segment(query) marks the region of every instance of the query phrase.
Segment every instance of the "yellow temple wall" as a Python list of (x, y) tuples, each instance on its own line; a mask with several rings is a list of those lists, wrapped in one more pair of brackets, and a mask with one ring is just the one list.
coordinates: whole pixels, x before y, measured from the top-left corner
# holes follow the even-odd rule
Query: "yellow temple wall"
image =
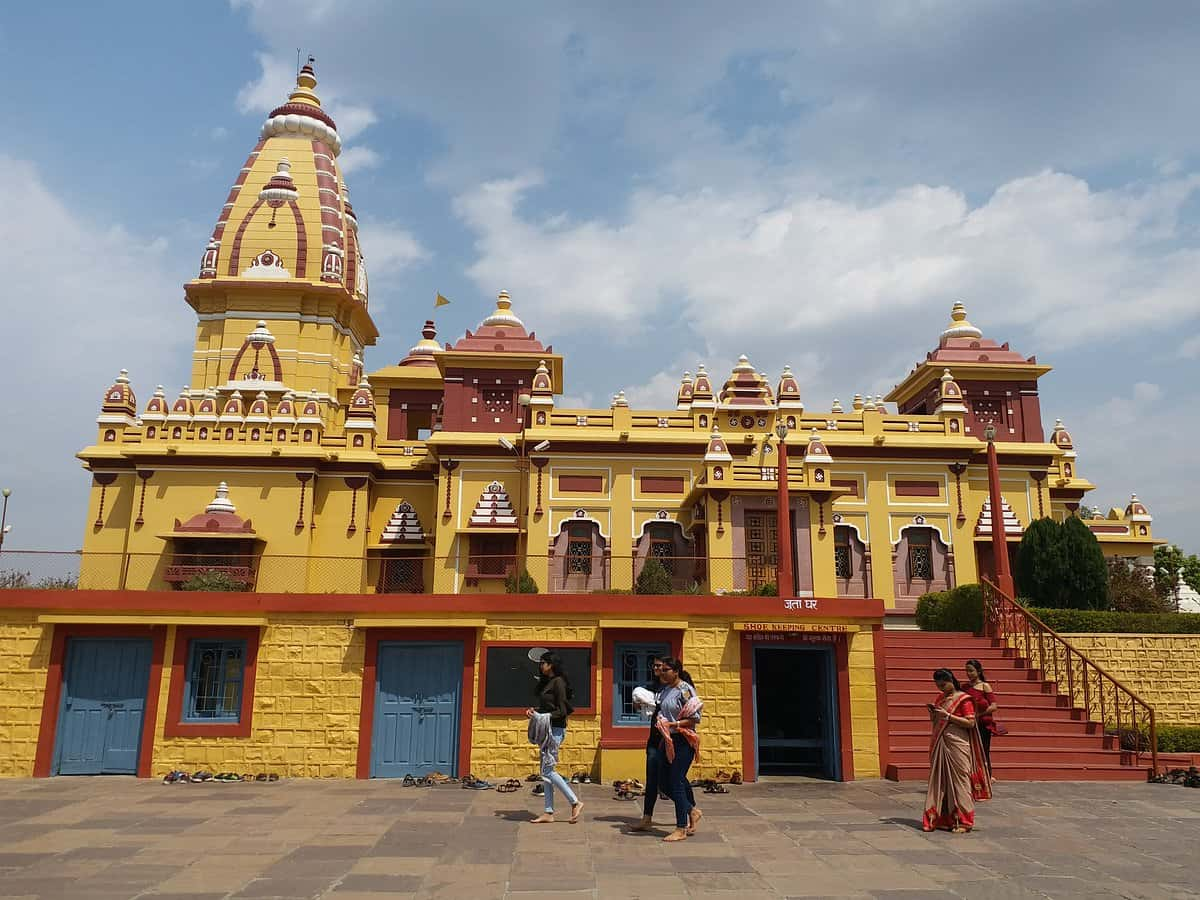
[[(251, 731), (248, 737), (165, 737), (178, 627), (167, 625), (150, 769), (156, 778), (171, 769), (275, 773), (287, 777), (356, 777), (366, 630), (335, 614), (273, 615), (260, 632)], [(605, 631), (593, 619), (535, 616), (494, 616), (476, 632), (475, 684), (463, 686), (472, 692), (470, 756), (459, 761), (459, 772), (490, 778), (522, 777), (537, 770), (537, 750), (527, 743), (525, 717), (480, 713), (482, 651), (485, 642), (506, 641), (550, 645), (574, 641), (593, 644), (595, 714), (572, 716), (561, 757), (560, 772), (588, 771), (606, 778), (643, 776), (645, 759), (641, 750), (601, 749), (601, 717), (611, 715), (612, 686), (604, 681), (603, 663)], [(694, 778), (711, 778), (719, 770), (743, 770), (741, 655), (750, 646), (729, 616), (692, 618), (682, 636), (683, 659), (705, 704), (701, 754), (692, 770)], [(0, 775), (28, 777), (33, 771), (53, 629), (70, 626), (37, 624), (38, 610), (0, 611)], [(879, 777), (879, 762), (872, 635), (869, 629), (848, 635), (850, 707), (838, 715), (850, 715), (855, 778)], [(646, 619), (647, 628), (662, 624)]]
[(33, 772), (42, 708), (42, 701), (50, 655), (50, 631), (37, 623), (35, 614), (22, 610), (0, 610), (0, 777), (30, 777)]

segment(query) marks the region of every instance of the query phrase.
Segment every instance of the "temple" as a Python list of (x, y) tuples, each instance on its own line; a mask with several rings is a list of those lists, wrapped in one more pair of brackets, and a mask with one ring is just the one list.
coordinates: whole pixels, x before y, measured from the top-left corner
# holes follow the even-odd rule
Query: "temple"
[[(103, 394), (95, 442), (78, 453), (92, 480), (77, 596), (38, 613), (55, 631), (45, 704), (59, 704), (64, 670), (87, 671), (86, 645), (152, 680), (129, 683), (146, 704), (123, 757), (103, 742), (70, 758), (72, 719), (45, 712), (27, 753), (33, 772), (156, 771), (190, 763), (241, 771), (250, 759), (266, 760), (290, 774), (384, 777), (433, 771), (487, 775), (529, 770), (528, 752), (506, 736), (519, 730), (531, 680), (521, 660), (532, 645), (562, 648), (582, 689), (566, 759), (609, 776), (637, 773), (645, 726), (625, 698), (655, 653), (682, 653), (710, 707), (703, 767), (852, 778), (881, 772), (880, 631), (909, 622), (919, 596), (995, 573), (997, 546), (1013, 553), (1032, 519), (1075, 515), (1092, 486), (1062, 421), (1045, 434), (1038, 385), (1051, 368), (985, 336), (956, 302), (944, 331), (913, 343), (935, 345), (886, 397), (855, 394), (818, 410), (788, 367), (773, 378), (743, 354), (729, 372), (685, 371), (670, 409), (633, 409), (617, 383), (605, 409), (563, 409), (564, 358), (520, 316), (520, 301), (501, 289), (475, 330), (442, 344), (433, 321), (413, 321), (415, 343), (404, 358), (369, 372), (363, 361), (377, 338), (358, 223), (337, 161), (341, 143), (334, 120), (322, 109), (312, 63), (300, 70), (293, 93), (269, 117), (230, 190), (185, 296), (197, 319), (190, 383), (177, 391), (144, 388), (123, 371)], [(1087, 522), (1108, 555), (1142, 558), (1152, 555), (1151, 515), (1134, 495), (1126, 508)], [(767, 685), (812, 684), (796, 709), (771, 702)], [(989, 497), (987, 438), (999, 459), (1000, 508)], [(648, 565), (658, 581), (676, 596), (646, 597)], [(772, 715), (804, 719), (803, 735)]]

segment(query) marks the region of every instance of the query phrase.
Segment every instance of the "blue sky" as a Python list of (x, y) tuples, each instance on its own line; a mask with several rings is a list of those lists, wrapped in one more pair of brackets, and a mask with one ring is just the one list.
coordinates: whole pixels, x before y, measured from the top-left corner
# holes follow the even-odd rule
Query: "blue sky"
[(703, 361), (720, 376), (741, 352), (773, 377), (791, 363), (810, 409), (862, 392), (885, 393), (935, 343), (953, 301), (961, 298), (984, 333), (1056, 367), (1041, 383), (1045, 423), (1061, 415), (1077, 440), (1081, 472), (1098, 484), (1094, 505), (1122, 505), (1136, 490), (1156, 516), (1155, 532), (1200, 552), (1194, 447), (1200, 440), (1200, 122), (1194, 103), (1200, 92), (1200, 23), (1191, 4), (894, 2), (888, 3), (490, 4), (238, 0), (205, 4), (10, 4), (0, 15), (0, 56), (10, 128), (0, 155), (0, 188), (7, 201), (0, 239), (5, 285), (0, 317), (8, 389), (0, 400), (0, 482), (13, 487), (8, 547), (76, 548), (81, 541), (87, 480), (72, 454), (91, 439), (100, 396), (119, 367), (129, 368), (141, 404), (160, 382), (172, 393), (186, 380), (194, 319), (182, 299), (216, 215), (267, 111), (287, 94), (298, 48), (317, 57), (319, 89), (345, 140), (344, 162), (372, 275), (372, 310), (384, 336), (367, 357), (369, 369), (396, 361), (415, 340), (437, 290), (455, 300), (436, 317), (443, 340), (474, 326), (503, 287), (528, 325), (566, 354), (568, 400), (602, 406), (620, 388), (640, 405), (670, 404), (681, 372)]

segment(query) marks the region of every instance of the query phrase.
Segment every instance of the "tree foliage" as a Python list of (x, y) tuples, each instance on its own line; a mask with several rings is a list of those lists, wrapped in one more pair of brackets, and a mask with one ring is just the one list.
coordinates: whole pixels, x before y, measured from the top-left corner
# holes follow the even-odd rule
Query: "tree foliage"
[(1095, 536), (1079, 518), (1069, 517), (1061, 525), (1046, 517), (1031, 523), (1022, 538), (1016, 566), (1015, 577), (1018, 592), (1035, 606), (1051, 608), (1109, 609), (1108, 572), (1103, 553)]
[(1157, 613), (1172, 611), (1175, 607), (1174, 602), (1157, 592), (1154, 580), (1145, 567), (1133, 565), (1128, 560), (1121, 558), (1108, 559), (1108, 581), (1111, 609), (1118, 612)]
[(657, 558), (647, 558), (637, 579), (635, 593), (660, 595), (672, 593), (672, 582), (670, 574)]
[(504, 583), (506, 593), (513, 594), (538, 594), (538, 587), (536, 582), (527, 570), (522, 569), (519, 574), (513, 569), (506, 577)]
[(1062, 526), (1050, 518), (1043, 518), (1031, 522), (1022, 538), (1014, 572), (1017, 590), (1020, 596), (1028, 599), (1036, 606), (1056, 608), (1065, 605), (1062, 600), (1066, 576), (1066, 562), (1063, 551), (1063, 539)]
[(1192, 590), (1200, 591), (1200, 558), (1195, 554), (1185, 554), (1177, 545), (1165, 545), (1154, 548), (1154, 581), (1156, 590), (1161, 597), (1170, 601), (1177, 609), (1180, 583), (1187, 584)]
[(238, 579), (226, 572), (216, 569), (211, 569), (197, 573), (179, 584), (182, 591), (235, 592), (243, 592), (248, 590), (248, 585), (242, 580)]
[(1095, 536), (1081, 520), (1075, 517), (1068, 517), (1063, 524), (1063, 551), (1066, 567), (1064, 606), (1083, 609), (1109, 609), (1107, 565), (1103, 553)]
[(78, 588), (77, 579), (72, 576), (50, 577), (44, 577), (35, 581), (30, 573), (16, 570), (0, 570), (0, 590), (9, 589), (64, 590), (74, 590)]

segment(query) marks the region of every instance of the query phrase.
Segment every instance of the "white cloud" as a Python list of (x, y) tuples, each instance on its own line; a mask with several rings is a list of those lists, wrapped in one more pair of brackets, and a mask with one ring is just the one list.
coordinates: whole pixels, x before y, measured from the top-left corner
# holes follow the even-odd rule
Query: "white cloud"
[[(260, 67), (259, 76), (241, 88), (236, 99), (237, 108), (244, 114), (266, 113), (285, 102), (295, 86), (296, 73), (294, 59), (283, 55), (259, 52), (255, 54)], [(339, 91), (336, 78), (326, 81), (322, 75), (317, 90), (324, 107), (337, 124), (339, 136), (345, 141), (351, 140), (379, 120), (374, 111), (363, 103), (344, 100), (344, 93)]]
[(382, 162), (383, 156), (369, 147), (362, 145), (357, 145), (345, 149), (338, 155), (338, 165), (344, 175), (355, 171), (375, 168)]
[(1194, 484), (1195, 448), (1200, 442), (1200, 395), (1195, 384), (1171, 392), (1169, 406), (1161, 402), (1165, 391), (1155, 383), (1136, 382), (1128, 394), (1115, 395), (1093, 409), (1074, 415), (1066, 422), (1079, 454), (1078, 471), (1099, 486), (1084, 501), (1106, 510), (1113, 505), (1124, 509), (1130, 494), (1136, 492), (1154, 516), (1153, 534), (1179, 544), (1190, 552), (1200, 551), (1200, 524), (1196, 519)]
[[(58, 198), (31, 162), (0, 156), (0, 192), (21, 216), (0, 219), (0, 241), (6, 261), (5, 347), (0, 370), (7, 384), (20, 384), (22, 390), (0, 392), (0, 420), (11, 425), (0, 432), (0, 481), (15, 488), (8, 515), (16, 527), (5, 549), (16, 548), (76, 548), (80, 545), (87, 496), (86, 479), (71, 454), (96, 440), (95, 420), (103, 393), (121, 368), (128, 368), (141, 407), (160, 381), (176, 392), (190, 367), (188, 351), (195, 318), (182, 299), (180, 271), (185, 263), (162, 236), (144, 236), (81, 214), (77, 203)], [(35, 430), (26, 432), (18, 423), (28, 423)]]
[[(1174, 217), (1200, 184), (1197, 176), (1158, 181), (1135, 190), (1094, 191), (1081, 179), (1051, 171), (1007, 182), (977, 207), (952, 188), (913, 184), (872, 202), (790, 191), (788, 183), (767, 177), (740, 190), (718, 191), (702, 185), (676, 192), (646, 187), (636, 191), (618, 223), (556, 215), (538, 219), (522, 212), (522, 197), (541, 181), (536, 174), (492, 182), (459, 196), (454, 210), (477, 235), (478, 258), (468, 271), (483, 290), (504, 283), (529, 319), (555, 332), (583, 332), (598, 325), (623, 326), (657, 312), (708, 338), (758, 340), (768, 323), (777, 338), (800, 335), (839, 339), (870, 322), (870, 331), (885, 331), (930, 302), (947, 309), (952, 299), (965, 298), (973, 316), (995, 326), (1022, 325), (1046, 346), (1072, 346), (1138, 329), (1176, 326), (1200, 314), (1194, 286), (1200, 281), (1200, 252), (1174, 244)], [(561, 303), (564, 284), (583, 302)]]
[(1200, 358), (1200, 333), (1185, 339), (1180, 345), (1177, 351), (1177, 355), (1181, 358), (1188, 359), (1195, 359)]
[(360, 232), (364, 254), (371, 277), (396, 275), (431, 258), (431, 254), (409, 230), (396, 223), (366, 218), (362, 223)]
[(229, 135), (229, 130), (223, 126), (216, 126), (210, 130), (210, 138), (214, 141), (221, 141), (226, 139)]

